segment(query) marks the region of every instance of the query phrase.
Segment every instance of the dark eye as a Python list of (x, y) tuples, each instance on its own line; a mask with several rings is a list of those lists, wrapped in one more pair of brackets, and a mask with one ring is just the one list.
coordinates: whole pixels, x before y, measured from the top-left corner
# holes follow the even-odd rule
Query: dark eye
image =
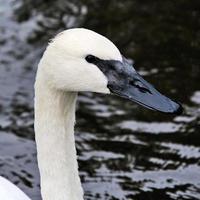
[(96, 57), (92, 55), (87, 55), (85, 58), (88, 63), (94, 63), (96, 61)]

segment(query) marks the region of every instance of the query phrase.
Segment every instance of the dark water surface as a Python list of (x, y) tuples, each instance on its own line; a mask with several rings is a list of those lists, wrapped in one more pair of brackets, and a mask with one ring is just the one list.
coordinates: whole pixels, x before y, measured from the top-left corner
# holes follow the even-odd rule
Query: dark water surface
[(126, 199), (143, 200), (170, 200), (174, 199), (187, 200), (195, 200), (200, 199), (200, 72), (200, 1), (196, 0), (163, 1), (109, 0), (75, 0), (71, 1), (61, 0), (56, 1), (32, 0), (0, 0), (0, 174), (6, 177), (23, 189), (34, 200), (40, 200), (39, 185), (39, 178), (36, 160), (33, 126), (33, 84), (37, 64), (48, 41), (52, 37), (58, 32), (67, 28), (83, 26), (104, 34), (115, 42), (123, 54), (134, 60), (135, 68), (161, 91), (167, 95), (183, 103), (186, 112), (180, 116), (168, 116), (145, 109), (137, 105), (114, 96), (107, 96), (88, 93), (80, 94), (77, 107), (76, 143), (79, 156), (80, 173), (85, 193), (85, 200), (122, 200)]

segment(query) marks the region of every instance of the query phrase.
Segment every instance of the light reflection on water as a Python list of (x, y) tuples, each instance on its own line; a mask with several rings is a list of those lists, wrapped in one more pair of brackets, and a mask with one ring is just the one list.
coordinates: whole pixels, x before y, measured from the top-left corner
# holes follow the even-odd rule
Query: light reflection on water
[(133, 131), (144, 132), (157, 134), (166, 133), (173, 133), (179, 131), (182, 125), (173, 123), (171, 122), (154, 122), (150, 123), (135, 121), (123, 121), (125, 122), (121, 122), (118, 126), (123, 129), (129, 129)]
[(196, 91), (191, 98), (191, 101), (197, 104), (200, 104), (200, 91)]
[[(28, 4), (24, 1), (13, 1), (0, 0), (0, 24), (0, 132), (0, 174), (8, 178), (30, 195), (33, 200), (40, 200), (39, 185), (39, 178), (36, 160), (36, 154), (33, 129), (33, 84), (37, 63), (49, 39), (59, 31), (69, 27), (84, 26), (95, 30), (113, 39), (119, 47), (123, 53), (134, 59), (135, 68), (158, 88), (163, 92), (183, 103), (185, 108), (185, 113), (180, 116), (168, 116), (147, 110), (132, 103), (113, 96), (109, 96), (87, 93), (79, 95), (77, 108), (76, 143), (79, 156), (80, 175), (84, 187), (86, 200), (136, 199), (188, 199), (192, 200), (200, 199), (200, 120), (199, 69), (199, 37), (190, 29), (199, 25), (199, 21), (192, 25), (194, 20), (199, 19), (196, 9), (195, 1), (186, 4), (182, 1), (175, 3), (169, 1), (152, 3), (133, 1), (121, 1), (115, 2), (103, 0), (95, 3), (91, 1), (62, 1), (64, 0), (46, 2), (30, 0)], [(169, 17), (168, 8), (171, 12)], [(186, 16), (181, 16), (183, 12)]]

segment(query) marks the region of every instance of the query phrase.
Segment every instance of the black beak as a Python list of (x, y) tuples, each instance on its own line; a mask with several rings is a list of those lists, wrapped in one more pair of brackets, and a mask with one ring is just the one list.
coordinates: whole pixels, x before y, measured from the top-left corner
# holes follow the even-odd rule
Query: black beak
[(183, 109), (181, 105), (158, 92), (153, 86), (146, 81), (138, 74), (130, 63), (123, 57), (123, 62), (112, 60), (103, 60), (96, 58), (94, 64), (96, 64), (105, 75), (108, 79), (108, 87), (112, 93), (122, 97), (126, 98), (139, 104), (150, 109), (156, 110), (161, 112), (168, 113), (181, 114)]

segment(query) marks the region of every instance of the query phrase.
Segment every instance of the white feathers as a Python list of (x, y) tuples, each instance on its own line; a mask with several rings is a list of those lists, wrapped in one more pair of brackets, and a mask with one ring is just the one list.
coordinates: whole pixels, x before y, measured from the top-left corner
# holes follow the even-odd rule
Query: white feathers
[(121, 54), (115, 45), (106, 38), (92, 31), (84, 29), (72, 29), (63, 32), (56, 36), (51, 42), (47, 48), (39, 64), (36, 80), (35, 89), (35, 129), (38, 157), (38, 161), (41, 178), (41, 185), (43, 200), (83, 200), (83, 193), (78, 172), (78, 168), (74, 137), (74, 130), (75, 112), (76, 94), (79, 91), (88, 91), (105, 93), (109, 93), (107, 86), (107, 79), (97, 66), (89, 63), (84, 59), (88, 55), (93, 55), (103, 59), (122, 60)]
[(3, 200), (30, 200), (30, 198), (17, 187), (12, 183), (10, 182), (6, 179), (0, 176), (0, 199)]
[(94, 55), (102, 59), (109, 60), (117, 60), (122, 61), (122, 57), (118, 49), (110, 40), (103, 36), (93, 31), (87, 29), (81, 28), (73, 28), (75, 29), (70, 29), (62, 32), (57, 35), (51, 42), (48, 48), (55, 48), (61, 52), (59, 53), (64, 53), (63, 58), (66, 55), (73, 57), (80, 58), (84, 57), (89, 54)]
[(79, 29), (71, 29), (63, 32), (54, 38), (47, 48), (41, 61), (39, 66), (40, 76), (42, 76), (42, 80), (45, 80), (45, 84), (49, 84), (50, 87), (67, 91), (89, 91), (94, 92), (109, 93), (107, 86), (107, 79), (98, 67), (92, 64), (88, 63), (84, 58), (88, 55), (93, 55), (102, 59), (122, 60), (121, 54), (115, 45), (110, 41), (106, 38), (92, 31), (85, 29), (77, 28)]

